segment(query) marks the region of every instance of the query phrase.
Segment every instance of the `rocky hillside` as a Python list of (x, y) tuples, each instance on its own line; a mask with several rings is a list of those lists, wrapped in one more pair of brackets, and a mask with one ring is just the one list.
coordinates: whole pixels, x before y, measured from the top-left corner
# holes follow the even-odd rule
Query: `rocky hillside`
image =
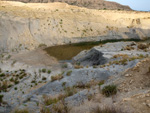
[(88, 41), (95, 41), (111, 39), (144, 39), (150, 36), (150, 12), (121, 11), (113, 10), (97, 10), (82, 8), (75, 6), (71, 6), (65, 3), (50, 3), (46, 4), (34, 3), (29, 3), (27, 4), (19, 2), (2, 2), (1, 0), (0, 5), (0, 50), (3, 51), (8, 50), (12, 51), (16, 51), (24, 49), (30, 50), (42, 45), (46, 45), (49, 46), (79, 42)]
[(39, 49), (32, 51), (27, 52), (23, 51), (19, 53), (4, 53), (0, 55), (0, 113), (103, 113), (101, 112), (95, 112), (98, 106), (102, 109), (108, 108), (108, 106), (110, 110), (117, 110), (117, 113), (149, 113), (150, 109), (150, 56), (150, 42), (118, 42), (114, 43), (109, 43), (94, 47), (90, 50), (85, 50), (80, 53), (76, 56), (74, 56), (74, 62), (58, 62), (53, 58), (49, 57), (45, 54), (43, 50)]
[(4, 0), (7, 1), (18, 1), (26, 3), (41, 3), (56, 2), (61, 2), (66, 3), (70, 5), (75, 5), (80, 7), (84, 7), (92, 9), (111, 9), (115, 10), (113, 9), (120, 10), (130, 10), (132, 9), (128, 6), (126, 6), (116, 3), (117, 2), (113, 2), (102, 0)]

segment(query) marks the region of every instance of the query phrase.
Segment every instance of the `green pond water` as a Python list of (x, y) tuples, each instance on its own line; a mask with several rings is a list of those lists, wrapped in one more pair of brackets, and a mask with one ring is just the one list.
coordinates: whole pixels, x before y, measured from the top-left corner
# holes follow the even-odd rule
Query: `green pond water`
[(126, 41), (135, 41), (137, 42), (142, 40), (136, 39), (131, 39), (129, 40), (111, 40), (103, 41), (99, 42), (101, 41), (95, 42), (85, 42), (72, 44), (62, 45), (55, 46), (49, 47), (48, 46), (45, 50), (49, 55), (54, 57), (58, 59), (59, 60), (70, 60), (79, 53), (84, 50), (88, 50), (95, 46), (104, 44), (110, 42), (114, 43), (112, 42)]

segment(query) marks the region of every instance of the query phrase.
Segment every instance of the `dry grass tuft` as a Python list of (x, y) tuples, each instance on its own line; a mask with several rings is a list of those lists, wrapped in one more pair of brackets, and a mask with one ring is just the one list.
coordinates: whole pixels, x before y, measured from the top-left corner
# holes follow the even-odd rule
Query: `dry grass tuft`
[(91, 113), (126, 113), (121, 110), (114, 107), (107, 107), (101, 108), (98, 106), (91, 110)]
[(57, 74), (59, 75), (51, 76), (51, 80), (52, 82), (57, 80), (61, 80), (63, 77), (63, 75), (61, 74)]

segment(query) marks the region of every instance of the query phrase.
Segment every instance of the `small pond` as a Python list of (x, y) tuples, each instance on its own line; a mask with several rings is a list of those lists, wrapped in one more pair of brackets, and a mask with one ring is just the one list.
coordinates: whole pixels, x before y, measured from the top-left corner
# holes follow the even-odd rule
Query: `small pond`
[(142, 40), (136, 39), (131, 39), (127, 40), (121, 39), (119, 40), (109, 40), (105, 41), (91, 42), (85, 42), (72, 44), (62, 45), (48, 47), (45, 49), (46, 51), (49, 55), (54, 57), (58, 59), (59, 60), (70, 60), (79, 53), (84, 50), (88, 50), (95, 46), (96, 46), (107, 43), (107, 42), (111, 42), (114, 43), (112, 42), (127, 41), (135, 41), (137, 42)]

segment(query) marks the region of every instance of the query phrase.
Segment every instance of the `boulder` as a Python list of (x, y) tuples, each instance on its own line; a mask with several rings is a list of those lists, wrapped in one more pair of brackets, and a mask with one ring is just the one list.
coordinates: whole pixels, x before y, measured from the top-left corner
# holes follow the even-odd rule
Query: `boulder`
[(97, 48), (92, 48), (92, 49), (88, 51), (84, 51), (80, 53), (76, 56), (73, 58), (73, 62), (76, 63), (80, 63), (82, 65), (90, 65), (88, 66), (97, 65), (102, 65), (106, 63), (107, 62), (107, 58), (103, 57), (103, 53), (96, 49)]

